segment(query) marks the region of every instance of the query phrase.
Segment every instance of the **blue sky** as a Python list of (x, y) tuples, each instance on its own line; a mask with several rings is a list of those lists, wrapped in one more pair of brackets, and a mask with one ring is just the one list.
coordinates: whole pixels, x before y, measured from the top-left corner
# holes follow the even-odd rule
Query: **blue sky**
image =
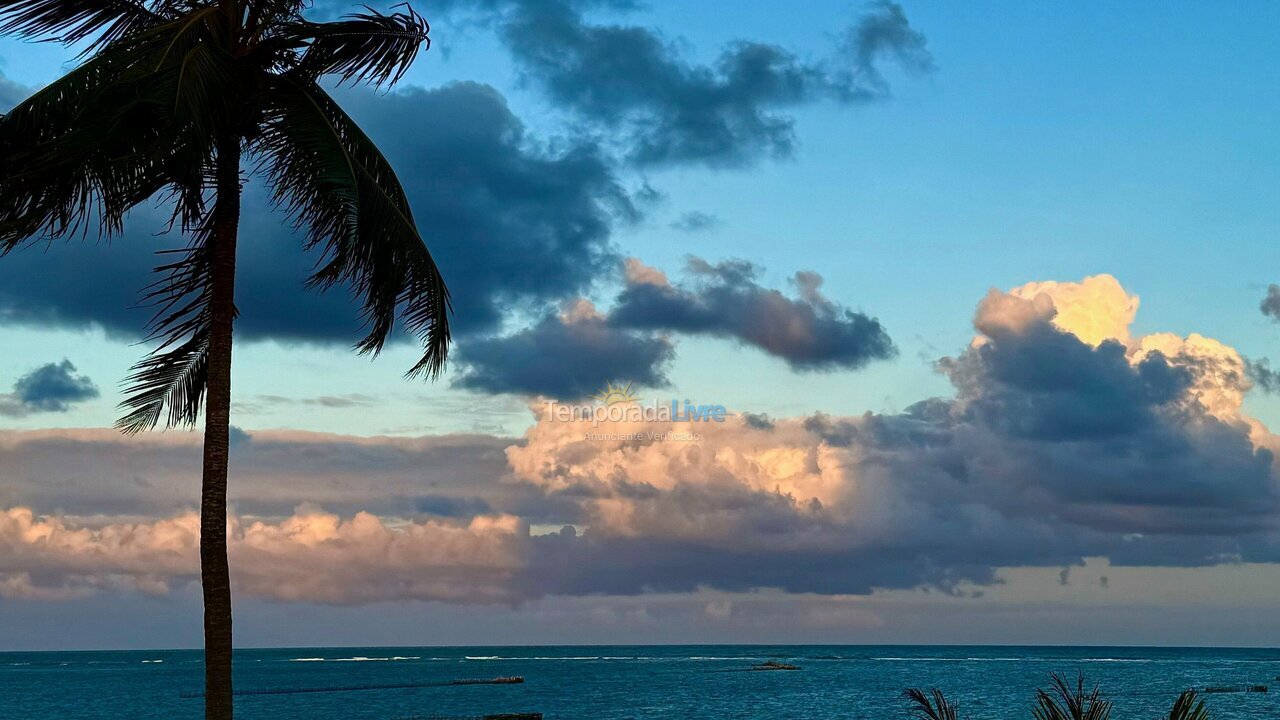
[[(503, 101), (524, 133), (503, 173), (546, 161), (547, 187), (520, 176), (523, 208), (492, 247), (473, 244), (448, 250), (467, 263), (497, 262), (494, 248), (520, 243), (521, 222), (563, 240), (603, 205), (603, 227), (585, 244), (610, 256), (564, 268), (565, 286), (475, 302), (496, 314), (466, 327), (450, 370), (434, 384), (404, 380), (416, 350), (404, 342), (373, 362), (345, 351), (328, 302), (300, 315), (315, 334), (266, 329), (243, 338), (235, 357), (235, 425), (265, 443), (297, 443), (294, 433), (329, 433), (341, 443), (383, 434), (429, 444), (456, 432), (560, 452), (528, 407), (534, 394), (458, 388), (468, 373), (493, 378), (531, 363), (506, 342), (579, 297), (591, 301), (609, 328), (671, 358), (651, 366), (668, 385), (639, 389), (643, 398), (690, 398), (785, 421), (824, 416), (896, 424), (915, 403), (930, 398), (995, 400), (997, 393), (973, 377), (994, 378), (1000, 366), (971, 343), (976, 336), (1011, 354), (1029, 347), (1001, 333), (1026, 330), (995, 309), (974, 310), (992, 287), (1006, 292), (1035, 281), (1075, 282), (1104, 273), (1142, 302), (1129, 329), (1126, 371), (1143, 366), (1142, 336), (1199, 333), (1235, 349), (1227, 371), (1273, 355), (1280, 328), (1258, 308), (1279, 268), (1280, 143), (1270, 121), (1280, 113), (1272, 34), (1280, 9), (1269, 3), (982, 3), (909, 2), (900, 7), (933, 63), (929, 70), (898, 61), (891, 48), (874, 59), (888, 90), (865, 102), (840, 102), (817, 90), (802, 99), (762, 105), (767, 116), (793, 123), (795, 145), (781, 153), (744, 144), (732, 160), (685, 157), (653, 164), (629, 160), (629, 145), (652, 130), (646, 109), (623, 104), (601, 111), (555, 90), (566, 79), (524, 57), (508, 33), (516, 11), (555, 4), (521, 0), (497, 3), (453, 1), (432, 16), (434, 42), (391, 97), (338, 93), (386, 150), (417, 200), (485, 165), (460, 151), (443, 180), (429, 163), (463, 144), (464, 114), (457, 133), (415, 156), (417, 138), (445, 124), (422, 109), (485, 109), (496, 117)], [(31, 320), (55, 309), (0, 292), (0, 392), (34, 369), (67, 359), (101, 391), (58, 411), (18, 412), (0, 418), (1, 430), (102, 429), (114, 422), (119, 383), (146, 348), (137, 344), (146, 315), (104, 309), (147, 281), (134, 264), (101, 268), (103, 318), (73, 322)], [(714, 77), (721, 50), (745, 39), (787, 49), (798, 66), (828, 68), (844, 28), (891, 6), (815, 0), (802, 8), (761, 0), (732, 6), (654, 1), (628, 12), (585, 1), (581, 25), (652, 28), (671, 62)], [(661, 317), (642, 327), (617, 320), (629, 282), (620, 267), (626, 257), (663, 272), (684, 302), (709, 302), (718, 288), (734, 300), (785, 297), (787, 311), (841, 329), (855, 316), (876, 320), (897, 350), (888, 358), (862, 347), (836, 351), (816, 370), (797, 359), (803, 351), (752, 339), (756, 324), (721, 317), (697, 328)], [(845, 585), (765, 576), (803, 608), (836, 595), (874, 603), (889, 627), (840, 629), (846, 639), (908, 640), (914, 600), (893, 595), (932, 585), (976, 597), (993, 590), (993, 577), (955, 559), (955, 579), (874, 577)], [(1104, 584), (1088, 595), (1055, 598), (1055, 584), (1029, 575), (1087, 561), (1091, 572), (1128, 551), (1098, 536), (1111, 517), (1082, 522), (1034, 557), (990, 557), (992, 572), (1028, 573), (999, 603), (1066, 603), (1074, 622), (1092, 627), (1088, 608), (1109, 606)], [(558, 498), (511, 495), (511, 481), (549, 486), (515, 462), (469, 489), (459, 477), (439, 479), (448, 498), (481, 499), (487, 509), (519, 517), (534, 533), (564, 525), (608, 534), (603, 510), (556, 515)], [(35, 512), (90, 517), (89, 465), (58, 466), (67, 497), (28, 489), (43, 467), (17, 452), (6, 462), (0, 439), (1, 507), (38, 505)], [(245, 514), (272, 523), (306, 502), (347, 517), (385, 493), (377, 463), (362, 471), (353, 496), (325, 495), (325, 482), (243, 497)], [(1192, 573), (1189, 584), (1216, 582), (1213, 568), (1174, 571), (1174, 565), (1212, 565), (1180, 555), (1189, 519), (1155, 513), (1128, 531), (1167, 536), (1168, 545), (1128, 560), (1142, 572)], [(74, 54), (58, 46), (2, 39), (0, 73), (16, 85), (34, 89), (58, 77)], [(1280, 403), (1242, 378), (1239, 385), (1242, 408), (1204, 411), (1266, 454), (1272, 443), (1248, 423), (1280, 424)], [(1257, 566), (1259, 581), (1225, 602), (1260, 608), (1274, 578), (1271, 537), (1249, 535), (1221, 553)], [(672, 587), (660, 602), (701, 608), (707, 592), (754, 593), (755, 585), (709, 574)], [(449, 201), (416, 208), (427, 244), (479, 243), (452, 224)], [(32, 282), (30, 273), (61, 273), (81, 250), (74, 242), (8, 271), (0, 258), (0, 283)], [(714, 264), (741, 258), (758, 268), (751, 282), (685, 271), (690, 255)], [(95, 523), (180, 512), (177, 500), (101, 511)], [(1223, 457), (1215, 444), (1186, 479), (1192, 488), (1249, 463), (1214, 464)], [(819, 455), (873, 431), (818, 431), (809, 423)], [(536, 607), (563, 602), (571, 615), (579, 596), (564, 587), (541, 593), (523, 588)], [(289, 242), (272, 220), (255, 219), (243, 243)], [(374, 513), (387, 522), (431, 522), (431, 512), (390, 505)], [(102, 473), (163, 474), (148, 451)], [(464, 602), (422, 611), (462, 615), (463, 628), (483, 627), (485, 614)], [(800, 270), (820, 273), (822, 300), (809, 303), (793, 280)], [(845, 493), (796, 485), (790, 493), (840, 508)], [(1076, 466), (1076, 487), (1136, 480)], [(1149, 603), (1174, 618), (1189, 612), (1174, 599), (1137, 595), (1120, 604)], [(1063, 495), (1083, 505), (1130, 502), (1097, 488)], [(572, 639), (630, 638), (645, 631), (622, 622)], [(1032, 458), (1011, 453), (995, 471), (985, 451), (964, 460), (995, 474)], [(267, 293), (241, 311), (272, 318), (277, 300)], [(150, 242), (145, 212), (119, 244)], [(1082, 334), (1060, 319), (1074, 301), (1053, 292), (1059, 318), (1053, 332)], [(58, 612), (23, 606), (21, 618), (55, 625)], [(595, 588), (622, 607), (636, 600), (631, 588)], [(877, 523), (843, 517), (831, 521), (860, 537)], [(995, 609), (965, 601), (950, 612), (1005, 618)], [(994, 640), (1050, 641), (1022, 626)], [(1219, 499), (1260, 487), (1244, 479), (1210, 495)], [(702, 230), (673, 228), (692, 212), (712, 219)], [(497, 95), (462, 95), (458, 81), (489, 85)], [(1173, 483), (1183, 470), (1163, 468), (1139, 479)], [(1198, 376), (1177, 391), (1206, 405)], [(184, 608), (193, 601), (179, 584), (163, 601)], [(495, 338), (497, 358), (482, 366), (479, 345)], [(444, 267), (455, 293), (473, 277)], [(591, 167), (567, 167), (574, 152), (594, 153)], [(1087, 363), (1105, 363), (1097, 343), (1085, 340)], [(1175, 435), (1202, 450), (1204, 430)], [(607, 209), (620, 196), (634, 205), (632, 214)], [(997, 405), (1013, 415), (1022, 405), (1000, 394)], [(1188, 499), (1151, 499), (1161, 512)], [(494, 193), (517, 180), (495, 174)], [(635, 113), (630, 122), (615, 122), (606, 112)], [(409, 478), (397, 493), (423, 495)], [(1065, 446), (1038, 448), (1040, 463)], [(68, 607), (89, 607), (98, 600), (75, 597)], [(98, 435), (75, 435), (76, 442), (109, 442)], [(1018, 448), (1025, 437), (1010, 435), (1002, 447)], [(323, 602), (307, 612), (339, 614)], [(797, 637), (828, 631), (797, 626)], [(787, 435), (788, 450), (808, 441)]]

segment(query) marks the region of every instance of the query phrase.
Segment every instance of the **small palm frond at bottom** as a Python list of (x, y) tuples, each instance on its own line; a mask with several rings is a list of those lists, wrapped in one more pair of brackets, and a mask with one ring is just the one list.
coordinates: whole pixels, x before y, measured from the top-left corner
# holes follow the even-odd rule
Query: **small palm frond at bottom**
[(1170, 711), (1169, 720), (1209, 720), (1210, 715), (1204, 701), (1195, 690), (1187, 690), (1180, 694)]
[(1095, 685), (1091, 690), (1086, 690), (1083, 674), (1078, 674), (1076, 682), (1073, 687), (1062, 674), (1053, 673), (1051, 677), (1051, 689), (1047, 691), (1043, 689), (1037, 690), (1036, 705), (1031, 713), (1036, 720), (1109, 720), (1112, 706), (1110, 701), (1102, 699), (1099, 687)]
[(943, 692), (939, 688), (934, 688), (928, 693), (920, 689), (914, 688), (909, 688), (903, 691), (903, 696), (909, 703), (908, 713), (917, 720), (957, 720), (959, 705), (946, 698)]

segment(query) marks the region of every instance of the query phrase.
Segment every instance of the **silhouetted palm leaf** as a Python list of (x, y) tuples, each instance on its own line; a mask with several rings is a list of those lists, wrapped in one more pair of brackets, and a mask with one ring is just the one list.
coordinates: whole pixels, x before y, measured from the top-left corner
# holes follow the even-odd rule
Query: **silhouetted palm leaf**
[(903, 691), (903, 697), (910, 701), (908, 712), (912, 717), (918, 720), (958, 720), (958, 705), (948, 700), (940, 689), (934, 688), (928, 693), (922, 690), (914, 688), (910, 688)]
[(1035, 720), (1109, 720), (1112, 706), (1110, 702), (1101, 698), (1099, 688), (1095, 685), (1091, 691), (1086, 691), (1083, 675), (1079, 673), (1075, 687), (1071, 686), (1062, 675), (1054, 673), (1051, 678), (1051, 690), (1047, 691), (1042, 689), (1037, 690), (1036, 704), (1032, 713)]
[(375, 85), (397, 82), (415, 58), (421, 48), (429, 45), (428, 33), (429, 27), (422, 17), (406, 7), (405, 12), (385, 14), (373, 10), (352, 14), (338, 21), (326, 23), (301, 22), (288, 25), (282, 29), (281, 38), (305, 48), (298, 69), (307, 79), (333, 74), (345, 81), (369, 82)]
[(154, 9), (143, 3), (130, 0), (0, 0), (0, 34), (32, 38), (48, 38), (69, 44), (77, 43), (88, 38), (95, 38), (93, 47), (98, 47), (160, 23), (171, 14), (160, 8)]
[(427, 352), (409, 374), (440, 372), (449, 338), (448, 325), (438, 320), (448, 315), (448, 293), (437, 267), (418, 234), (407, 199), (390, 165), (367, 136), (331, 98), (315, 83), (285, 77), (274, 78), (269, 86), (264, 131), (253, 149), (263, 156), (277, 203), (286, 209), (308, 237), (307, 248), (322, 248), (323, 260), (309, 282), (323, 290), (341, 283), (361, 299), (369, 332), (357, 346), (359, 352), (379, 352), (399, 315), (408, 331), (420, 336)]
[(1187, 690), (1180, 694), (1170, 711), (1169, 720), (1209, 720), (1210, 716), (1204, 702), (1194, 690)]

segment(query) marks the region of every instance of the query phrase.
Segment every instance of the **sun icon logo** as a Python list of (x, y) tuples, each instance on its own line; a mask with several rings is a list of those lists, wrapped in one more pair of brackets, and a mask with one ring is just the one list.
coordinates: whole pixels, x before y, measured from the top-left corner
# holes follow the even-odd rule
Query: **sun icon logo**
[(610, 381), (602, 391), (590, 397), (598, 401), (605, 406), (610, 406), (621, 403), (635, 402), (637, 398), (632, 391), (632, 383), (628, 383), (624, 386)]

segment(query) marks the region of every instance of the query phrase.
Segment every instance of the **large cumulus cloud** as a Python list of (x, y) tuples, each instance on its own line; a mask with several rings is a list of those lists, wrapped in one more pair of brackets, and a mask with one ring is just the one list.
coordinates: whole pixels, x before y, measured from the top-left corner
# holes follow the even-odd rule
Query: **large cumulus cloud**
[[(969, 350), (938, 364), (956, 387), (955, 398), (923, 401), (902, 414), (836, 418), (821, 415), (761, 423), (748, 415), (721, 424), (686, 424), (673, 438), (660, 423), (614, 423), (604, 432), (543, 419), (509, 455), (516, 477), (582, 500), (592, 532), (617, 563), (636, 563), (615, 577), (641, 587), (689, 588), (700, 581), (731, 588), (773, 582), (792, 590), (855, 591), (859, 588), (980, 581), (1000, 565), (1064, 565), (1094, 554), (1133, 564), (1209, 564), (1227, 559), (1276, 560), (1274, 534), (1280, 499), (1273, 470), (1273, 437), (1239, 410), (1247, 382), (1239, 354), (1206, 338), (1159, 335), (1124, 341), (1095, 333), (1110, 317), (1129, 316), (1138, 303), (1107, 276), (1080, 283), (1032, 286), (988, 296), (974, 320), (979, 333)], [(1127, 338), (1127, 322), (1110, 327)]]

